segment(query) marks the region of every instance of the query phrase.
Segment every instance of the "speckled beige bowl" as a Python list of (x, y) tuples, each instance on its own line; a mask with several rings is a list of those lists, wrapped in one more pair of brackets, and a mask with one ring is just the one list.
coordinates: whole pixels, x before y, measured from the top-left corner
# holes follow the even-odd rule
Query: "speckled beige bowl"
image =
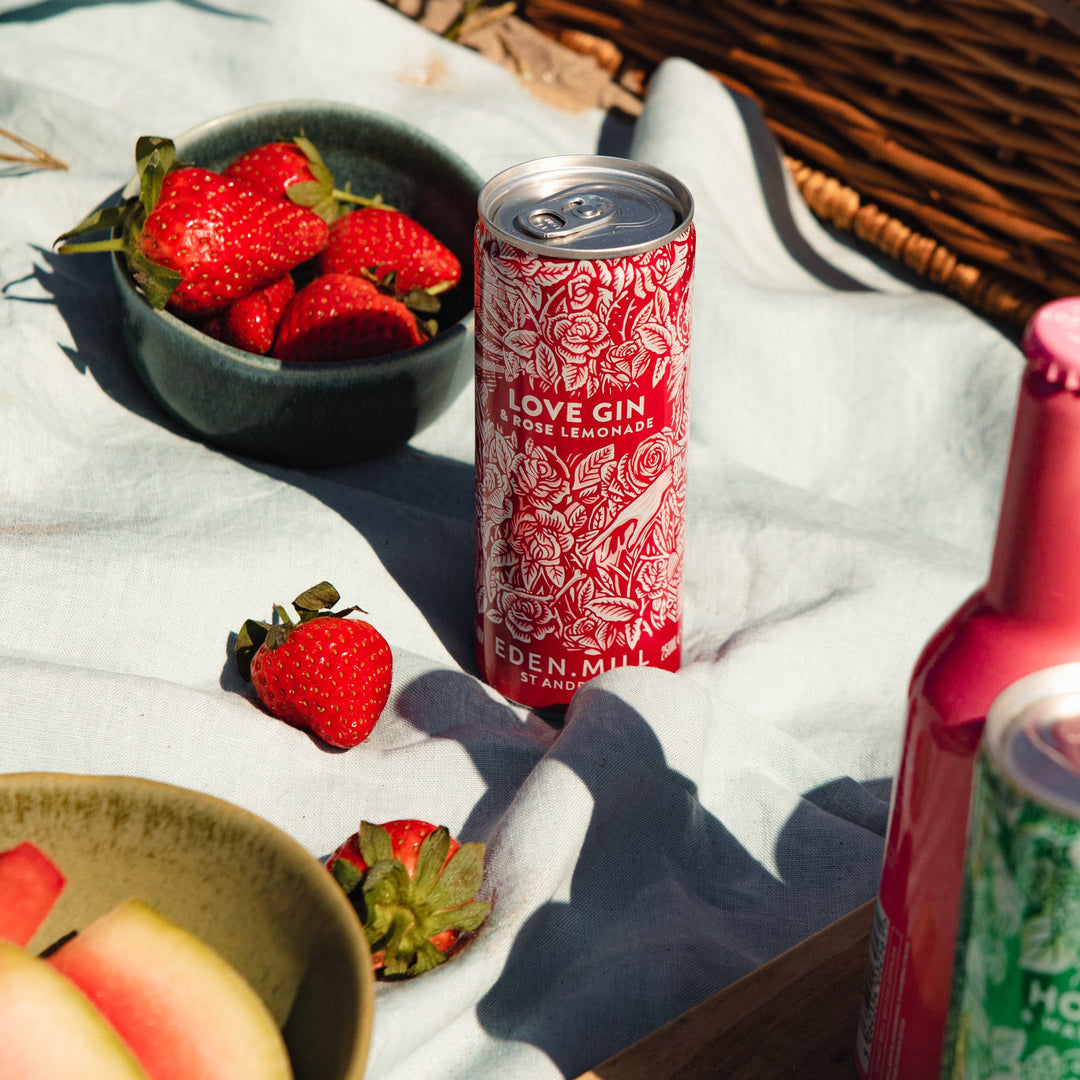
[(318, 860), (278, 828), (233, 804), (194, 791), (138, 778), (38, 773), (0, 774), (0, 851), (30, 839), (50, 855), (67, 877), (66, 889), (30, 947), (38, 950), (129, 898), (137, 896), (214, 947), (252, 983), (282, 1027), (297, 1080), (361, 1080), (368, 1051), (374, 1004), (374, 983), (368, 947), (357, 918), (345, 896)]

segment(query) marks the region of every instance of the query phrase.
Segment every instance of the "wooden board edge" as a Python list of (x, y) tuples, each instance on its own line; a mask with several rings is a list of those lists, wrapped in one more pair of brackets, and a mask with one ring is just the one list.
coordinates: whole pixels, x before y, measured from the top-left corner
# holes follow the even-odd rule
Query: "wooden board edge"
[[(684, 1080), (709, 1075), (715, 1066), (717, 1076), (775, 1076), (775, 1072), (755, 1070), (752, 1062), (743, 1061), (746, 1035), (775, 1022), (777, 1014), (795, 1053), (809, 1053), (811, 1044), (800, 1041), (800, 1030), (813, 1030), (817, 1040), (816, 1049), (820, 1054), (822, 1037), (836, 1041), (836, 1075), (847, 1075), (848, 1044), (853, 1044), (857, 1015), (851, 1015), (847, 1024), (847, 1011), (858, 1001), (867, 956), (875, 901), (871, 899), (602, 1063), (579, 1076), (577, 1080)], [(840, 1031), (823, 1030), (822, 1006), (840, 1006)], [(773, 1041), (767, 1055), (774, 1060), (785, 1046)], [(792, 1059), (793, 1070), (800, 1063)]]

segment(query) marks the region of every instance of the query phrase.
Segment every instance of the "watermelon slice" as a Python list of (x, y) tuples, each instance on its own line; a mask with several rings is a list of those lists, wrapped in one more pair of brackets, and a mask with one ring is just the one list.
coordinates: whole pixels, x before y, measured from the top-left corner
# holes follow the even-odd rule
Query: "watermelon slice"
[(64, 887), (65, 879), (60, 870), (44, 852), (30, 841), (25, 841), (10, 849), (0, 852), (0, 940), (12, 942), (21, 946), (27, 945), (45, 920)]
[(291, 1080), (292, 1072), (283, 1038), (267, 1007), (247, 981), (218, 952), (141, 901), (133, 899), (122, 903), (61, 945), (46, 961), (80, 989), (127, 1043), (151, 1080)]
[(77, 1077), (81, 1080), (146, 1080), (146, 1075), (116, 1033), (80, 993), (45, 962), (11, 943), (0, 941), (0, 1075), (6, 1080), (58, 1080)]

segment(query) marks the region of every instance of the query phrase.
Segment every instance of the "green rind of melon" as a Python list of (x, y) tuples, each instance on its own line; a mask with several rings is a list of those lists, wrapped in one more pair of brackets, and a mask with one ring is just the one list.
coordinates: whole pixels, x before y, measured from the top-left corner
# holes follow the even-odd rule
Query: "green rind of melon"
[(56, 1080), (67, 1077), (83, 1080), (147, 1080), (147, 1076), (114, 1030), (77, 989), (45, 962), (10, 942), (0, 941), (0, 1075), (6, 1080)]
[(43, 851), (30, 841), (24, 841), (10, 849), (0, 852), (0, 939), (22, 946), (27, 945), (44, 922), (63, 889), (66, 880), (59, 869)]
[(118, 1032), (136, 1056), (150, 1080), (292, 1080), (292, 1071), (284, 1040), (265, 1003), (239, 972), (211, 947), (140, 900), (128, 900), (97, 919), (54, 952), (46, 961), (78, 987)]

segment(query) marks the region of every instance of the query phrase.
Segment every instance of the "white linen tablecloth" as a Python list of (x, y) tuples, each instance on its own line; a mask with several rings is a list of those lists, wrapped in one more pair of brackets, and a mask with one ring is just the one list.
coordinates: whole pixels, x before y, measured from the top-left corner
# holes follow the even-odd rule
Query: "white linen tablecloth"
[[(555, 109), (485, 58), (441, 39), (376, 0), (329, 0), (316, 9), (282, 0), (141, 3), (0, 3), (0, 123), (70, 163), (63, 173), (0, 165), (0, 769), (134, 774), (201, 789), (260, 813), (323, 857), (364, 818), (429, 817), (464, 839), (486, 841), (494, 913), (471, 947), (412, 983), (379, 985), (370, 1078), (572, 1078), (874, 895), (909, 672), (924, 639), (985, 575), (1021, 365), (1015, 340), (958, 304), (892, 271), (822, 228), (800, 202), (759, 112), (695, 66), (677, 59), (663, 65), (636, 124), (613, 123), (598, 109)], [(693, 190), (699, 239), (693, 358), (683, 669), (677, 674), (630, 668), (603, 674), (577, 692), (562, 729), (504, 701), (477, 679), (473, 655), (473, 401), (470, 387), (437, 423), (392, 457), (342, 468), (300, 472), (227, 455), (200, 443), (163, 415), (126, 361), (105, 257), (59, 258), (51, 242), (127, 180), (139, 134), (174, 134), (239, 106), (299, 98), (335, 100), (380, 109), (433, 133), (487, 177), (518, 161), (555, 154), (622, 152), (670, 170)], [(392, 699), (368, 744), (337, 754), (263, 712), (233, 671), (228, 635), (323, 578), (368, 611), (395, 652)]]

